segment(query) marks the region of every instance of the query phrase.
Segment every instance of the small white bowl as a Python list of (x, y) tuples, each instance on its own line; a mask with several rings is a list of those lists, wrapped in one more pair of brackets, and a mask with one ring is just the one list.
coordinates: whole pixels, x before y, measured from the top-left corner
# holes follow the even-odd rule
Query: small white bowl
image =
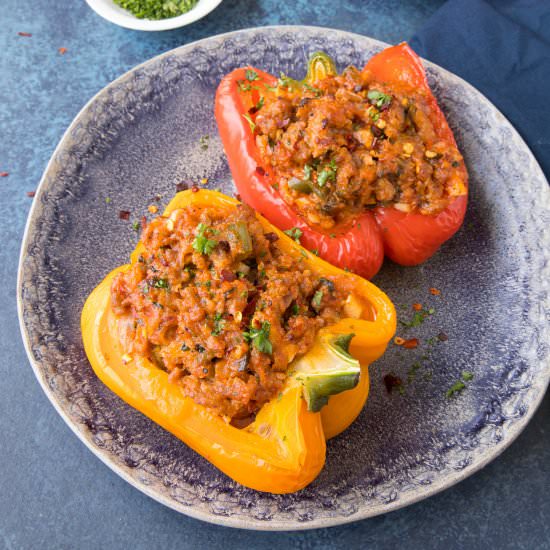
[(117, 25), (130, 29), (146, 31), (158, 31), (174, 29), (190, 24), (200, 19), (208, 14), (220, 4), (222, 0), (199, 0), (195, 7), (186, 13), (176, 17), (159, 20), (154, 20), (140, 19), (135, 17), (128, 11), (118, 6), (111, 0), (86, 0), (89, 6), (99, 15), (105, 19)]

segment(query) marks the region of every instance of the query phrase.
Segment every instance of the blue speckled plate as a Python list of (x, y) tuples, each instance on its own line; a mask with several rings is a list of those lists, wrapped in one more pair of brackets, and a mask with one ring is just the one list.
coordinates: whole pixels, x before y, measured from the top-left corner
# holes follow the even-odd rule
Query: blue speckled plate
[[(334, 525), (387, 512), (425, 498), (467, 477), (497, 456), (519, 435), (540, 402), (549, 381), (550, 191), (538, 164), (513, 127), (481, 94), (459, 78), (427, 62), (429, 80), (464, 152), (471, 178), (470, 203), (464, 227), (431, 260), (417, 268), (402, 268), (387, 262), (375, 281), (391, 296), (403, 321), (411, 320), (415, 301), (435, 310), (419, 327), (398, 329), (402, 336), (420, 338), (420, 347), (409, 351), (392, 345), (386, 355), (371, 367), (372, 394), (361, 416), (345, 433), (328, 443), (326, 466), (315, 482), (297, 494), (277, 496), (255, 492), (237, 485), (188, 447), (124, 403), (97, 380), (85, 356), (80, 336), (79, 319), (83, 301), (95, 285), (114, 267), (125, 262), (137, 239), (131, 222), (145, 214), (157, 194), (166, 205), (179, 181), (198, 182), (206, 176), (209, 187), (220, 187), (231, 195), (233, 188), (213, 117), (213, 94), (222, 75), (247, 62), (273, 72), (301, 76), (309, 53), (322, 49), (334, 56), (340, 68), (352, 63), (359, 66), (386, 45), (371, 39), (334, 30), (298, 27), (251, 29), (208, 39), (166, 53), (129, 72), (99, 93), (78, 115), (63, 138), (47, 168), (33, 204), (22, 249), (19, 282), (19, 310), (23, 336), (35, 373), (52, 403), (82, 441), (119, 475), (153, 498), (188, 515), (224, 525), (268, 530), (309, 528)], [(447, 398), (446, 390), (462, 377), (463, 370), (474, 373), (463, 392)], [(382, 378), (390, 372), (404, 380), (403, 393), (386, 391)], [(119, 209), (133, 212), (129, 221), (119, 220)], [(200, 136), (211, 135), (208, 150), (201, 148)], [(441, 289), (441, 296), (431, 295), (429, 287)], [(449, 337), (445, 342), (436, 338), (442, 331)]]

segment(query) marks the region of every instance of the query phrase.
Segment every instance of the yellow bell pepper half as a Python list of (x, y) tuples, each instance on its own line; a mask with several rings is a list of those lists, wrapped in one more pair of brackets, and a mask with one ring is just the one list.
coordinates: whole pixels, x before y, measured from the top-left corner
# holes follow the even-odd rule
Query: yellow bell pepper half
[[(325, 463), (325, 440), (342, 432), (359, 414), (367, 398), (369, 388), (368, 365), (382, 355), (396, 328), (395, 310), (387, 296), (373, 284), (351, 273), (346, 273), (304, 250), (299, 244), (257, 215), (267, 232), (275, 232), (279, 237), (278, 245), (289, 254), (301, 257), (315, 273), (352, 277), (355, 291), (365, 306), (360, 319), (344, 319), (326, 329), (332, 334), (354, 334), (349, 351), (361, 364), (360, 381), (354, 389), (332, 396), (320, 413), (308, 411), (301, 383), (290, 374), (283, 392), (262, 407), (252, 424), (243, 429), (235, 428), (218, 415), (184, 395), (181, 386), (168, 382), (168, 374), (143, 357), (132, 357), (129, 361), (118, 338), (117, 319), (110, 306), (110, 283), (117, 272), (128, 269), (129, 265), (121, 266), (110, 273), (92, 292), (84, 305), (81, 320), (84, 347), (93, 369), (102, 382), (125, 401), (176, 436), (237, 482), (256, 490), (274, 493), (286, 493), (298, 491), (315, 479)], [(237, 201), (215, 191), (201, 190), (197, 192), (185, 191), (177, 194), (167, 207), (163, 215), (168, 216), (175, 210), (191, 206), (215, 208), (228, 211), (236, 207)], [(136, 262), (144, 246), (139, 242), (131, 257), (131, 263)], [(315, 353), (315, 347), (307, 353)]]

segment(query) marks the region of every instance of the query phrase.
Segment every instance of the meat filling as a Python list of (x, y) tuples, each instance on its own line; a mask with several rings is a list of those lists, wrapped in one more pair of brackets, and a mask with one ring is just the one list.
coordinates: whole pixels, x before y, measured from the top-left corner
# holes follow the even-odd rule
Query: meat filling
[(351, 291), (346, 277), (322, 277), (309, 269), (305, 263), (290, 256), (280, 248), (278, 234), (266, 232), (249, 207), (241, 205), (230, 212), (191, 207), (174, 211), (169, 217), (157, 217), (142, 232), (144, 249), (137, 262), (114, 279), (111, 289), (112, 310), (119, 318), (120, 335), (127, 354), (147, 357), (159, 368), (168, 372), (170, 381), (181, 385), (186, 396), (230, 419), (234, 425), (241, 427), (252, 421), (258, 410), (281, 391), (285, 382), (289, 362), (309, 350), (319, 329), (335, 323), (344, 316), (345, 302)]
[(419, 212), (423, 214), (436, 214), (442, 211), (454, 197), (465, 192), (463, 160), (455, 144), (439, 138), (429, 114), (427, 99), (421, 93), (375, 81), (368, 72), (349, 67), (340, 75), (327, 77), (310, 86), (291, 85), (281, 78), (275, 92), (267, 94), (255, 118), (256, 141), (267, 168), (272, 170), (275, 183), (286, 202), (295, 208), (312, 224), (328, 229), (368, 208), (390, 205), (405, 212)]

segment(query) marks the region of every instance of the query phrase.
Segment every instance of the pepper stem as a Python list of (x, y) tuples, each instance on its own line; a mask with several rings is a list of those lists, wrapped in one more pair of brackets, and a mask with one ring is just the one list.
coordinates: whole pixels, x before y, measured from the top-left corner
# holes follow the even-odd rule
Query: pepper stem
[(306, 77), (304, 81), (305, 82), (311, 85), (315, 82), (323, 79), (328, 76), (337, 75), (337, 70), (334, 61), (330, 56), (323, 52), (315, 52), (310, 57), (308, 63), (308, 68)]

